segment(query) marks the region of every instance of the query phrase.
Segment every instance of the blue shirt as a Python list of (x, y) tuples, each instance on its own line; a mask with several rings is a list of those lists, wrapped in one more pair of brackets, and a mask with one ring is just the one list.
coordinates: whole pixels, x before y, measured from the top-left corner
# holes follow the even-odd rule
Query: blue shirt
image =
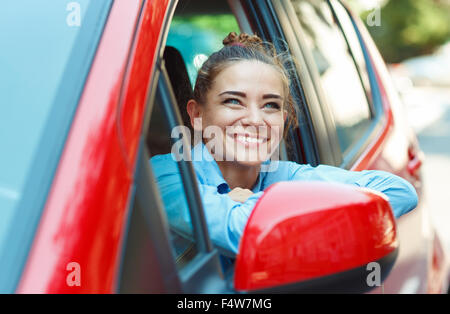
[[(191, 152), (194, 167), (198, 182), (199, 191), (202, 198), (205, 215), (209, 233), (213, 243), (224, 249), (237, 253), (240, 239), (247, 221), (257, 201), (262, 195), (267, 187), (277, 182), (299, 180), (310, 181), (314, 180), (345, 183), (368, 188), (384, 193), (389, 199), (395, 217), (397, 218), (413, 209), (417, 206), (418, 198), (414, 187), (404, 179), (385, 171), (375, 170), (351, 171), (327, 165), (311, 166), (288, 161), (268, 161), (264, 163), (253, 190), (254, 194), (249, 197), (246, 202), (242, 203), (233, 200), (226, 194), (231, 190), (223, 177), (217, 163), (204, 145), (200, 143), (193, 148)], [(170, 223), (189, 232), (190, 218), (184, 195), (184, 191), (175, 157), (171, 154), (152, 156), (151, 161), (169, 219)], [(275, 171), (263, 171), (272, 166)]]

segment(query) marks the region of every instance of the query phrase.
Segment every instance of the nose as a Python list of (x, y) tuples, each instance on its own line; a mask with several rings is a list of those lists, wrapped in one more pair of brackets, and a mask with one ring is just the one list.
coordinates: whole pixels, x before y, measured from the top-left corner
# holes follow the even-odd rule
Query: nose
[(245, 119), (243, 119), (243, 123), (247, 125), (260, 126), (264, 125), (265, 123), (263, 118), (263, 114), (262, 110), (255, 105), (256, 106), (249, 106)]

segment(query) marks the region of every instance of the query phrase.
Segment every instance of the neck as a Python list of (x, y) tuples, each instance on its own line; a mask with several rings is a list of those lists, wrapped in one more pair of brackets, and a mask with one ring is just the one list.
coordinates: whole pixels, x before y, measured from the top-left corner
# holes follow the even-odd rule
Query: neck
[(240, 164), (230, 161), (219, 161), (217, 163), (221, 171), (223, 177), (228, 184), (231, 190), (238, 187), (245, 189), (252, 189), (255, 184), (259, 174), (260, 170), (260, 165), (252, 166), (248, 166)]

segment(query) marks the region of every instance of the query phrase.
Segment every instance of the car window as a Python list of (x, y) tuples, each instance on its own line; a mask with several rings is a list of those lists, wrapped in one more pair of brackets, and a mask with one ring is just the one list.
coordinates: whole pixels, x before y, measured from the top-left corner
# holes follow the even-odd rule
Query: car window
[(191, 84), (194, 85), (198, 70), (209, 55), (223, 47), (222, 40), (232, 31), (239, 33), (239, 26), (227, 2), (223, 0), (204, 2), (206, 1), (192, 1), (180, 2), (175, 12), (170, 28), (167, 40), (167, 45), (172, 46), (179, 50), (182, 56), (185, 61)]
[(340, 147), (344, 156), (350, 152), (369, 129), (373, 118), (368, 93), (365, 89), (363, 83), (368, 80), (359, 74), (357, 60), (361, 61), (361, 56), (355, 59), (342, 32), (335, 20), (332, 12), (326, 1), (319, 1), (291, 0), (296, 14), (305, 32), (305, 40), (314, 60), (314, 65), (320, 76), (320, 81), (325, 99), (331, 109), (334, 119)]

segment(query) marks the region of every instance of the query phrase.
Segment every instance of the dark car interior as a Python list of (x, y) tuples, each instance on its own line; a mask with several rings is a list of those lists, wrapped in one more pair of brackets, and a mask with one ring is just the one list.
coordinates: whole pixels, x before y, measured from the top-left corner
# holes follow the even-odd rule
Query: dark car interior
[[(189, 79), (187, 69), (181, 53), (175, 48), (167, 45), (164, 52), (164, 64), (171, 83), (174, 95), (176, 99), (183, 124), (191, 130), (191, 135), (193, 135), (193, 131), (190, 123), (190, 119), (186, 109), (186, 105), (189, 99), (193, 98), (193, 89)], [(147, 134), (147, 145), (152, 156), (160, 154), (166, 154), (171, 152), (172, 143), (167, 138), (167, 133), (163, 124), (162, 114), (160, 106), (154, 106)]]

